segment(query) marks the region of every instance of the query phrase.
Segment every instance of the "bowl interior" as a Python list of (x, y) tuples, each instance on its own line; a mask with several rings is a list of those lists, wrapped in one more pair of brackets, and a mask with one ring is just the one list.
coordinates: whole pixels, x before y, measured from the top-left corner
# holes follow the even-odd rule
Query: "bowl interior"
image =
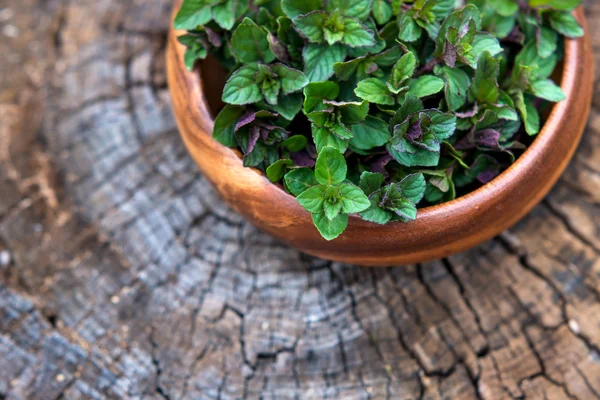
[(201, 62), (199, 66), (199, 72), (201, 79), (201, 83), (203, 92), (208, 105), (209, 110), (214, 120), (220, 111), (225, 105), (221, 99), (223, 89), (228, 77), (228, 73), (220, 64), (216, 58), (211, 56)]

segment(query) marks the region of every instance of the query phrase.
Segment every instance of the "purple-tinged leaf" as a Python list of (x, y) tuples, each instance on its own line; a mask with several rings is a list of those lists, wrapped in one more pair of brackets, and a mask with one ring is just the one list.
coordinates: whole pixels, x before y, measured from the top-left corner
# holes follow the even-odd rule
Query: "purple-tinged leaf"
[(479, 108), (477, 104), (475, 102), (472, 109), (467, 111), (461, 112), (457, 112), (455, 113), (456, 117), (465, 119), (466, 118), (471, 118), (477, 115), (479, 111)]
[(455, 143), (453, 147), (457, 150), (467, 150), (475, 148), (475, 144), (474, 133), (470, 132), (465, 135), (465, 136)]
[(302, 151), (300, 152), (292, 152), (290, 153), (290, 157), (294, 162), (297, 166), (313, 168), (314, 167), (316, 163), (316, 159), (311, 157), (311, 155), (306, 151)]
[(370, 75), (377, 71), (379, 68), (379, 66), (375, 63), (371, 63), (366, 67), (365, 72), (366, 74)]
[(284, 44), (272, 33), (269, 33), (268, 36), (269, 45), (271, 50), (278, 60), (282, 61), (284, 63), (289, 64), (291, 61), (291, 59), (288, 51)]
[(243, 127), (255, 121), (256, 117), (256, 113), (254, 112), (248, 112), (242, 116), (236, 125), (235, 130), (236, 132)]
[[(275, 118), (279, 117), (279, 114), (266, 111), (262, 110), (260, 111), (251, 111), (242, 116), (236, 125), (235, 130), (236, 132), (243, 127), (253, 123), (257, 118)], [(277, 126), (271, 126), (270, 130), (277, 128)], [(272, 125), (268, 125), (262, 124), (265, 126), (270, 126)]]
[(500, 149), (499, 140), (501, 136), (500, 132), (496, 130), (492, 129), (485, 129), (474, 133), (474, 140), (476, 145), (496, 149)]
[(371, 165), (371, 166), (370, 170), (373, 172), (377, 172), (381, 173), (385, 176), (389, 175), (385, 169), (388, 163), (394, 159), (388, 154), (390, 153), (386, 153), (386, 154), (376, 159)]
[(499, 175), (499, 171), (495, 169), (489, 169), (484, 171), (477, 176), (477, 178), (481, 183), (486, 184), (490, 182), (494, 179)]
[(499, 162), (494, 158), (486, 154), (482, 154), (476, 158), (474, 162), (471, 167), (470, 173), (473, 174), (480, 183), (486, 184), (490, 182), (499, 175), (501, 170), (501, 166)]
[(407, 131), (405, 136), (408, 140), (413, 142), (419, 139), (423, 136), (423, 132), (420, 121), (418, 121), (409, 127)]
[(499, 150), (503, 149), (499, 142), (501, 135), (497, 130), (493, 129), (486, 129), (474, 132), (469, 132), (454, 145), (455, 150), (469, 150), (477, 147), (481, 147)]
[(524, 34), (518, 26), (515, 26), (511, 32), (507, 37), (503, 39), (505, 41), (522, 45), (523, 44), (525, 40), (525, 36)]
[(455, 67), (457, 58), (457, 50), (455, 46), (451, 43), (448, 41), (446, 41), (446, 45), (444, 51), (443, 58), (446, 65), (453, 68)]
[(258, 126), (254, 126), (250, 128), (249, 134), (248, 145), (247, 154), (251, 153), (253, 151), (256, 144), (261, 135), (261, 131), (259, 127)]
[(220, 48), (222, 45), (222, 37), (218, 33), (211, 29), (207, 27), (205, 27), (206, 34), (209, 42), (215, 47)]

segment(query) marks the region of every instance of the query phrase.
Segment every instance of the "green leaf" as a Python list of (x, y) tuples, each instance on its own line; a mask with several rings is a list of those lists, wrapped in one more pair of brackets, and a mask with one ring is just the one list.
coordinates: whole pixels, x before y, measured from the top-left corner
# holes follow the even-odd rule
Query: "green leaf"
[(495, 15), (492, 22), (493, 28), (492, 33), (501, 40), (507, 38), (514, 29), (516, 25), (516, 20), (514, 16), (504, 17), (499, 15)]
[(531, 92), (537, 97), (553, 102), (559, 102), (565, 100), (566, 96), (560, 87), (555, 84), (552, 80), (548, 79), (546, 80), (541, 80), (533, 83), (531, 87)]
[(401, 181), (397, 185), (399, 190), (403, 197), (404, 197), (411, 202), (416, 205), (422, 200), (425, 192), (426, 186), (424, 175), (421, 173), (416, 173), (407, 176)]
[(275, 162), (268, 167), (266, 171), (267, 178), (272, 182), (279, 182), (284, 176), (287, 168), (293, 166), (294, 162), (288, 159), (280, 159)]
[(224, 2), (215, 5), (212, 10), (213, 19), (223, 30), (232, 30), (237, 18), (243, 15), (247, 12), (248, 6), (247, 2), (240, 0), (225, 0)]
[[(342, 203), (341, 201), (337, 201), (332, 203), (325, 201), (324, 204), (324, 213), (325, 217), (329, 220), (332, 220), (338, 216), (342, 210)], [(333, 186), (329, 188), (334, 188)]]
[(333, 14), (328, 16), (323, 26), (323, 33), (326, 44), (332, 45), (343, 41), (345, 25), (343, 16), (338, 11)]
[(503, 52), (503, 49), (499, 42), (497, 38), (492, 35), (488, 33), (477, 33), (475, 36), (471, 45), (470, 53), (471, 57), (470, 62), (471, 67), (477, 68), (477, 62), (484, 51), (488, 51), (492, 56), (496, 56)]
[(346, 161), (343, 155), (336, 149), (332, 147), (325, 147), (320, 151), (316, 162), (315, 171), (315, 176), (318, 182), (322, 184), (332, 185), (340, 183), (346, 179), (347, 169)]
[(361, 174), (360, 181), (360, 187), (366, 195), (370, 195), (375, 192), (381, 189), (385, 178), (383, 174), (379, 173), (374, 173), (366, 171)]
[[(555, 70), (558, 58), (555, 53), (545, 58), (540, 57), (537, 52), (537, 47), (535, 42), (531, 41), (521, 50), (515, 59), (515, 64), (517, 67), (515, 71), (525, 76), (522, 77), (516, 76), (527, 82), (517, 87), (523, 89), (528, 85), (530, 81), (548, 78)], [(513, 81), (516, 79), (513, 76)]]
[(358, 97), (372, 103), (384, 105), (394, 105), (396, 101), (388, 89), (386, 84), (382, 80), (375, 78), (368, 78), (358, 83), (358, 85), (354, 92)]
[(576, 38), (580, 37), (584, 35), (584, 31), (573, 15), (569, 12), (553, 12), (550, 17), (550, 22), (553, 28), (560, 33), (568, 37), (572, 38)]
[(551, 55), (556, 52), (557, 48), (558, 37), (556, 33), (551, 29), (544, 27), (542, 27), (537, 37), (537, 51), (539, 56), (545, 59)]
[(368, 116), (365, 121), (352, 125), (351, 127), (354, 137), (350, 140), (351, 145), (359, 149), (366, 150), (385, 145), (391, 137), (389, 130), (388, 124), (384, 121), (376, 117)]
[(320, 185), (309, 188), (296, 197), (301, 206), (311, 213), (324, 213), (324, 203), (325, 201), (324, 196), (327, 186), (323, 185)]
[(399, 31), (398, 38), (403, 42), (414, 42), (418, 40), (422, 34), (422, 29), (417, 24), (413, 18), (412, 14), (408, 12), (402, 14), (398, 21)]
[(274, 110), (287, 120), (289, 121), (293, 120), (300, 111), (302, 107), (302, 102), (303, 96), (299, 93), (295, 93), (293, 94), (284, 96), (280, 95), (277, 105), (271, 106)]
[(253, 150), (249, 154), (245, 154), (243, 158), (243, 163), (244, 167), (255, 167), (262, 163), (267, 153), (267, 149), (263, 142), (258, 142), (255, 146)]
[(347, 214), (340, 214), (334, 219), (330, 220), (323, 214), (313, 214), (312, 217), (314, 223), (316, 227), (324, 239), (330, 241), (335, 239), (343, 233), (347, 227), (349, 218)]
[(401, 219), (406, 220), (416, 220), (417, 214), (417, 209), (414, 204), (407, 199), (401, 197), (394, 200), (393, 205), (394, 206), (388, 207), (388, 209), (398, 215)]
[(475, 77), (471, 89), (472, 96), (479, 102), (493, 104), (497, 102), (500, 94), (497, 80), (499, 75), (499, 62), (487, 51), (482, 53), (479, 59)]
[(455, 111), (461, 108), (466, 103), (468, 90), (471, 85), (471, 80), (468, 74), (463, 70), (456, 68), (452, 68), (445, 66), (436, 66), (435, 71), (436, 75), (442, 77), (445, 81), (445, 97), (448, 108), (451, 111)]
[(394, 116), (390, 121), (390, 127), (393, 129), (397, 125), (402, 123), (411, 115), (424, 109), (423, 102), (417, 97), (410, 93), (408, 93), (404, 100), (403, 104), (397, 111)]
[(399, 219), (407, 222), (416, 218), (417, 212), (416, 206), (402, 195), (397, 185), (391, 184), (382, 189), (382, 199), (380, 206), (392, 212), (397, 216), (395, 219)]
[(412, 52), (408, 52), (396, 63), (392, 69), (389, 81), (390, 84), (393, 89), (398, 90), (412, 77), (414, 73), (416, 68), (417, 62), (416, 58)]
[(338, 110), (342, 120), (344, 124), (350, 125), (358, 123), (364, 121), (368, 114), (369, 110), (369, 104), (366, 100), (361, 102), (325, 102), (328, 104), (334, 105)]
[(284, 94), (287, 94), (299, 91), (309, 84), (308, 78), (306, 76), (303, 72), (287, 67), (282, 64), (275, 64), (271, 66), (272, 71), (277, 75), (281, 83), (281, 87)]
[(374, 69), (379, 67), (366, 56), (347, 61), (348, 62), (337, 63), (334, 65), (334, 69), (336, 77), (341, 81), (346, 81), (354, 78), (358, 78), (362, 79), (369, 75), (365, 72), (370, 64)]
[(278, 78), (268, 66), (262, 64), (258, 64), (258, 71), (256, 75), (255, 74), (255, 79), (260, 88), (264, 98), (268, 104), (273, 105), (277, 105), (278, 101), (278, 97), (281, 89), (281, 84)]
[(341, 40), (343, 43), (351, 47), (364, 47), (373, 46), (376, 44), (374, 34), (374, 32), (359, 22), (359, 21), (352, 18), (345, 18), (344, 23), (343, 37)]
[(197, 61), (201, 59), (205, 59), (208, 53), (206, 49), (200, 44), (194, 44), (193, 46), (188, 46), (184, 55), (184, 62), (187, 70), (192, 71), (194, 68)]
[(286, 48), (290, 56), (294, 59), (300, 58), (302, 54), (302, 50), (304, 46), (304, 40), (296, 30), (294, 29), (292, 19), (285, 17), (278, 17), (277, 20), (278, 27), (276, 35), (277, 39), (286, 46)]
[(367, 19), (371, 12), (372, 8), (372, 0), (327, 0), (325, 7), (328, 12), (332, 12), (338, 10), (346, 17), (352, 17), (361, 20)]
[(282, 0), (281, 7), (284, 13), (290, 18), (294, 18), (300, 15), (308, 14), (313, 11), (322, 9), (323, 5), (323, 0)]
[(422, 139), (419, 143), (418, 141), (413, 143), (412, 142), (413, 146), (417, 146), (431, 152), (440, 153), (440, 142), (434, 133), (430, 130), (425, 130)]
[[(263, 7), (255, 14), (252, 18), (258, 25), (263, 27), (269, 31), (272, 32), (276, 30), (277, 26), (275, 18), (272, 14), (268, 9)], [(236, 0), (241, 2), (239, 3), (244, 3), (249, 7), (248, 1)], [(227, 0), (225, 1), (231, 1)]]
[(308, 114), (307, 117), (315, 126), (320, 127), (324, 127), (329, 128), (334, 124), (338, 122), (336, 115), (333, 111), (329, 110), (323, 111), (316, 111)]
[(326, 22), (328, 22), (329, 15), (322, 11), (314, 11), (305, 15), (301, 15), (293, 19), (294, 25), (300, 34), (311, 42), (320, 44), (325, 42), (324, 30)]
[(199, 26), (206, 24), (212, 20), (212, 16), (211, 5), (207, 4), (207, 0), (184, 0), (182, 6), (176, 16), (174, 22), (174, 28), (182, 30), (191, 30), (195, 29)]
[(433, 5), (431, 9), (431, 13), (438, 19), (445, 19), (454, 9), (456, 5), (456, 0), (438, 0), (429, 3)]
[(416, 150), (414, 154), (412, 154), (405, 152), (398, 152), (392, 147), (388, 144), (386, 147), (390, 155), (399, 163), (404, 166), (409, 167), (415, 167), (419, 166), (428, 167), (434, 167), (438, 165), (440, 158), (440, 152), (433, 152), (420, 148)]
[(369, 61), (370, 60), (380, 67), (390, 67), (396, 64), (399, 59), (403, 56), (404, 52), (401, 46), (396, 45), (376, 55), (369, 57)]
[(353, 134), (351, 130), (350, 130), (343, 124), (339, 122), (330, 127), (329, 128), (331, 133), (335, 135), (341, 139), (348, 140), (352, 139), (353, 138)]
[(438, 93), (443, 89), (445, 84), (443, 80), (435, 76), (431, 75), (424, 75), (416, 79), (412, 79), (409, 83), (409, 92), (417, 97), (421, 98), (429, 96)]
[(275, 56), (271, 50), (268, 39), (268, 31), (260, 27), (249, 18), (245, 18), (241, 24), (237, 28), (232, 35), (231, 44), (232, 51), (237, 61), (242, 64), (257, 62), (263, 62), (267, 64), (275, 60)]
[(286, 186), (290, 192), (296, 196), (299, 196), (300, 194), (314, 186), (318, 185), (317, 181), (312, 170), (308, 168), (301, 168), (297, 169), (294, 169), (287, 173), (284, 178)]
[(304, 113), (308, 114), (319, 109), (319, 106), (323, 105), (323, 100), (335, 100), (339, 94), (340, 88), (337, 83), (329, 81), (323, 82), (314, 82), (307, 85), (304, 89), (304, 95), (305, 97), (303, 109)]
[(236, 105), (243, 105), (255, 103), (262, 100), (263, 96), (255, 78), (258, 69), (256, 65), (247, 65), (234, 72), (224, 86), (222, 98), (223, 102)]
[(558, 10), (563, 10), (570, 11), (574, 9), (581, 4), (581, 0), (530, 0), (529, 2), (531, 7), (549, 7)]
[(384, 25), (392, 19), (393, 15), (393, 10), (391, 5), (385, 0), (374, 0), (373, 5), (373, 9), (372, 13), (378, 25)]
[[(480, 30), (482, 23), (481, 14), (478, 8), (474, 4), (469, 4), (461, 9), (453, 11), (444, 21), (440, 29), (436, 42), (436, 47), (434, 55), (441, 58), (443, 55), (448, 39), (448, 32), (453, 29), (458, 32), (464, 28), (469, 26), (469, 20), (473, 21), (476, 30)], [(474, 59), (475, 63), (477, 58)]]
[(525, 121), (526, 130), (529, 135), (534, 135), (539, 133), (541, 124), (540, 121), (540, 117), (538, 112), (535, 106), (532, 101), (526, 99), (525, 104), (527, 111), (527, 117)]
[(491, 110), (497, 114), (498, 118), (510, 121), (518, 121), (519, 119), (517, 112), (514, 108), (514, 103), (511, 108), (511, 106), (500, 104), (493, 105), (488, 105), (485, 107)]
[(302, 135), (295, 135), (288, 138), (281, 143), (281, 146), (289, 151), (294, 152), (298, 152), (307, 147), (308, 141), (306, 137)]
[(346, 56), (346, 49), (342, 46), (338, 45), (330, 46), (313, 44), (309, 44), (304, 48), (303, 53), (304, 63), (305, 61), (304, 71), (311, 82), (327, 81), (334, 73), (334, 69), (333, 65), (336, 63), (343, 62)]
[(226, 105), (216, 118), (213, 130), (213, 138), (220, 143), (228, 147), (236, 148), (238, 145), (235, 135), (235, 128), (238, 121), (245, 111), (244, 107)]
[(520, 114), (525, 126), (526, 131), (528, 135), (533, 136), (538, 134), (540, 129), (540, 119), (539, 114), (532, 101), (528, 99), (524, 96), (523, 92), (517, 91), (514, 95), (515, 105)]
[(314, 124), (312, 128), (313, 137), (318, 153), (324, 148), (329, 146), (334, 148), (341, 153), (345, 152), (348, 147), (350, 141), (342, 139), (330, 132), (329, 128), (317, 128)]
[(342, 211), (347, 214), (356, 213), (362, 212), (370, 207), (370, 202), (366, 195), (363, 192), (360, 187), (353, 185), (354, 184), (343, 183), (338, 186), (341, 195)]
[(369, 198), (371, 204), (370, 208), (360, 213), (360, 215), (363, 220), (375, 223), (382, 225), (387, 224), (391, 220), (392, 216), (391, 212), (387, 211), (380, 207), (381, 197), (379, 193), (373, 193)]
[(499, 15), (507, 17), (512, 16), (519, 11), (519, 5), (513, 0), (488, 0), (488, 2), (496, 11)]

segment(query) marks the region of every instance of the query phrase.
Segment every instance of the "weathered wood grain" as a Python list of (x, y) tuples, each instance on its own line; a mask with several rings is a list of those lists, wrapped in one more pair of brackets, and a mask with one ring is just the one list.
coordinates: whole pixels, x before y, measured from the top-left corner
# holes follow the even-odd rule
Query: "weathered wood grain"
[[(188, 156), (176, 132), (165, 83), (163, 56), (170, 1), (64, 0), (4, 0), (0, 6), (0, 194), (0, 399), (370, 399), (543, 399), (599, 399), (600, 395), (600, 90), (581, 149), (560, 184), (538, 208), (514, 229), (470, 252), (429, 264), (373, 270), (322, 261), (297, 253), (254, 229), (221, 203)], [(586, 6), (599, 63), (600, 55), (600, 4), (589, 0)]]

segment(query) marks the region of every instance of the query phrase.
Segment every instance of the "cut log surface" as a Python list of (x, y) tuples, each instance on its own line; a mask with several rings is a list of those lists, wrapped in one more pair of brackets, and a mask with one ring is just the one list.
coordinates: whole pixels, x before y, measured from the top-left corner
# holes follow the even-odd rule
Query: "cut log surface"
[[(165, 81), (164, 54), (171, 2), (166, 0), (4, 0), (0, 1), (0, 356), (0, 399), (591, 399), (600, 398), (600, 87), (582, 145), (564, 177), (544, 202), (512, 230), (472, 251), (429, 264), (370, 269), (323, 261), (300, 254), (256, 230), (223, 204), (197, 170), (177, 134)], [(589, 0), (585, 4), (598, 64), (600, 60), (600, 2)]]

